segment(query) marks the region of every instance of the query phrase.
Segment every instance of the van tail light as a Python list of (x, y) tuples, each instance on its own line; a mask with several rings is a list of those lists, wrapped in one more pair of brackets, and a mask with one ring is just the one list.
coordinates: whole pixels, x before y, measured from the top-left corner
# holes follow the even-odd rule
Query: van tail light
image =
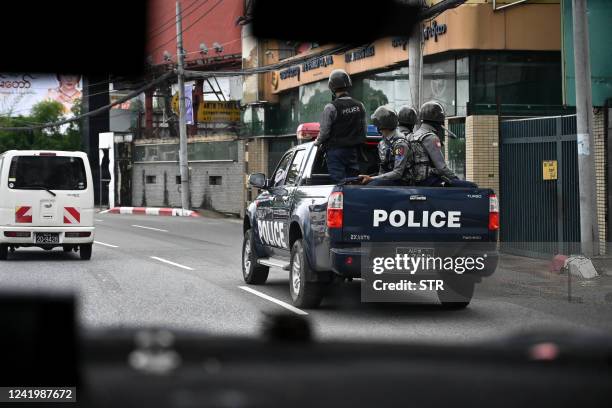
[(342, 228), (343, 224), (343, 192), (332, 192), (328, 200), (327, 213), (327, 228)]
[(91, 232), (66, 232), (65, 235), (66, 238), (84, 238), (89, 237), (91, 236)]
[(11, 231), (5, 231), (4, 234), (5, 237), (14, 238), (27, 238), (31, 237), (31, 232)]
[(489, 195), (489, 220), (488, 227), (490, 231), (494, 231), (499, 230), (499, 204), (498, 199), (495, 194)]

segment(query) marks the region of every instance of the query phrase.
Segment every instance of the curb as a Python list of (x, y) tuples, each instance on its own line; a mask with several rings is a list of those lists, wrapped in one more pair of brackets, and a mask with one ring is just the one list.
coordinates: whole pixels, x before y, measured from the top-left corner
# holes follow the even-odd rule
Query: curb
[(100, 212), (100, 214), (110, 213), (111, 214), (121, 214), (140, 215), (163, 216), (170, 216), (193, 217), (199, 217), (199, 215), (196, 211), (190, 210), (186, 210), (179, 208), (167, 208), (145, 207), (113, 207), (113, 208), (106, 210)]

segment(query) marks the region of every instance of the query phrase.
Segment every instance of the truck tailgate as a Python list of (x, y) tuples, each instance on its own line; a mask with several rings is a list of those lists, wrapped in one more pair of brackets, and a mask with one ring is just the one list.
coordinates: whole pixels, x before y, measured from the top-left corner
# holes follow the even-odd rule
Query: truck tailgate
[(493, 190), (476, 188), (375, 187), (355, 186), (345, 186), (343, 190), (343, 213), (342, 242), (427, 242), (488, 241), (490, 236), (488, 227), (489, 217), (489, 195), (493, 194)]

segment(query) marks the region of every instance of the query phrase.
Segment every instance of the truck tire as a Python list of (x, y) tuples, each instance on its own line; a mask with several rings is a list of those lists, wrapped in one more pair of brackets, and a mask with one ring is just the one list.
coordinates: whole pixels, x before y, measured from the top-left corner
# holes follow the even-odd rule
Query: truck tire
[(289, 284), (290, 288), (290, 292), (294, 306), (304, 308), (315, 308), (319, 306), (323, 298), (324, 292), (324, 287), (322, 283), (318, 282), (308, 282), (306, 279), (310, 271), (310, 266), (307, 261), (302, 240), (298, 239), (293, 245), (291, 251), (290, 274)]
[(0, 247), (0, 260), (7, 260), (8, 256), (8, 245), (1, 244)]
[(471, 279), (468, 277), (458, 276), (460, 277), (451, 277), (443, 279), (444, 281), (444, 290), (438, 290), (437, 292), (438, 298), (444, 308), (452, 310), (465, 309), (470, 303), (474, 294), (475, 284), (475, 280)]
[(245, 233), (243, 241), (242, 254), (242, 268), (244, 281), (248, 284), (253, 285), (258, 285), (263, 284), (266, 282), (269, 272), (269, 267), (257, 264), (257, 256), (254, 247), (253, 229), (249, 229)]
[(92, 256), (92, 244), (80, 244), (79, 247), (80, 258), (83, 260), (90, 260)]

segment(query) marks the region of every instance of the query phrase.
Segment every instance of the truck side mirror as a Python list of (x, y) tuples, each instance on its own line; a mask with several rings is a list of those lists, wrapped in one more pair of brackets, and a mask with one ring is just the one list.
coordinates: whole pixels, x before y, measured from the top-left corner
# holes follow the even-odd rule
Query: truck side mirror
[(264, 173), (254, 173), (249, 175), (248, 183), (253, 187), (262, 189), (266, 189), (267, 187), (267, 179)]

